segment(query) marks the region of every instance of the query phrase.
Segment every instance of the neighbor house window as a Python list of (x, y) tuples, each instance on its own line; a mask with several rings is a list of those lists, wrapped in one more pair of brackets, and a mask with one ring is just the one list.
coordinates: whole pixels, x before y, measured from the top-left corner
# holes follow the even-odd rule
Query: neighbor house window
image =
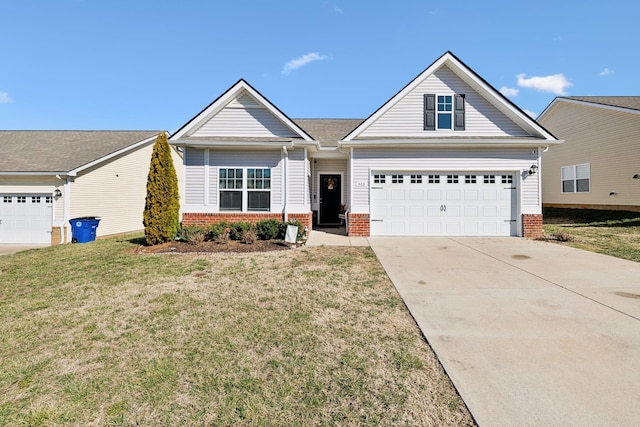
[(220, 211), (270, 211), (271, 187), (271, 170), (268, 168), (219, 168), (219, 189), (220, 199), (219, 203)]
[(465, 95), (461, 94), (424, 94), (424, 130), (465, 130)]
[(579, 165), (566, 166), (561, 168), (562, 190), (563, 193), (585, 192), (590, 192), (590, 164), (583, 164)]

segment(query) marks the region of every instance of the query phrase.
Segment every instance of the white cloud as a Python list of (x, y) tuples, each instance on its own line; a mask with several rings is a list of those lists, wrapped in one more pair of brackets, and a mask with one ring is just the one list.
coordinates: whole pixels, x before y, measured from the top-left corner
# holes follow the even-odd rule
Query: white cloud
[(615, 71), (608, 68), (606, 68), (598, 74), (601, 76), (605, 76), (613, 74), (615, 74)]
[(323, 56), (316, 52), (312, 52), (292, 60), (285, 64), (284, 69), (283, 67), (282, 74), (288, 75), (292, 71), (296, 70), (305, 65), (314, 61), (324, 60), (328, 58), (327, 56)]
[(538, 115), (539, 114), (526, 109), (523, 110), (523, 111), (532, 118), (535, 119)]
[(335, 13), (342, 14), (344, 13), (343, 9), (339, 7), (334, 7), (333, 10)]
[(520, 87), (534, 89), (540, 92), (549, 92), (558, 95), (566, 95), (566, 89), (574, 85), (570, 82), (569, 82), (565, 76), (561, 73), (547, 76), (534, 76), (527, 78), (525, 73), (517, 75), (518, 80), (516, 84)]
[(9, 95), (7, 92), (4, 92), (0, 91), (0, 104), (7, 103), (12, 103), (13, 101), (13, 100)]
[(500, 92), (504, 95), (508, 97), (514, 97), (518, 95), (519, 91), (519, 89), (515, 88), (511, 88), (506, 86), (502, 86), (500, 89)]

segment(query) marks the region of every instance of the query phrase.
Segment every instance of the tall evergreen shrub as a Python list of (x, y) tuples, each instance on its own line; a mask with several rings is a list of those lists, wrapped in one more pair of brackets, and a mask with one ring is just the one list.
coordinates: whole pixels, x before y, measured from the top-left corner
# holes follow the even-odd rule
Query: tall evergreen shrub
[(178, 183), (166, 132), (161, 132), (156, 139), (153, 149), (147, 183), (147, 189), (143, 221), (145, 232), (145, 238), (148, 245), (155, 245), (172, 240), (176, 237), (179, 230), (179, 211), (180, 207)]

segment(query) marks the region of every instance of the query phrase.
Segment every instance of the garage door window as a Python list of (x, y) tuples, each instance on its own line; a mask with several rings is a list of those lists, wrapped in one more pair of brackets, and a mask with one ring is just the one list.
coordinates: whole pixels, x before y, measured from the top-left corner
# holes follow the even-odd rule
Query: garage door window
[(422, 183), (422, 175), (411, 175), (411, 183), (414, 184), (418, 184)]
[(505, 184), (509, 184), (513, 183), (513, 176), (511, 175), (502, 175), (501, 180), (502, 183)]
[(396, 184), (400, 184), (403, 183), (403, 175), (392, 175), (392, 183)]
[(495, 175), (485, 175), (484, 178), (484, 183), (487, 184), (491, 184), (495, 183)]
[(3, 196), (3, 203), (12, 203), (12, 197), (10, 196)]
[(465, 175), (465, 183), (468, 184), (475, 184), (477, 181), (477, 177), (474, 175)]
[(26, 203), (26, 196), (18, 196), (17, 199), (17, 203)]
[(459, 183), (459, 176), (457, 175), (447, 175), (447, 183), (451, 184), (452, 183)]
[(374, 183), (377, 184), (384, 184), (386, 181), (386, 176), (384, 175), (374, 175)]
[(436, 184), (440, 183), (440, 176), (438, 175), (429, 175), (428, 182), (430, 184)]

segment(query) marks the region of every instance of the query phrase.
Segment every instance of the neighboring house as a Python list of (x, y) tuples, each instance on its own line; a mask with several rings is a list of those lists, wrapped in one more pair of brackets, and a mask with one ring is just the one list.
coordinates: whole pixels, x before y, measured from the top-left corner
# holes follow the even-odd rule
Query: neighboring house
[[(146, 193), (146, 184), (152, 148), (159, 131), (0, 131), (0, 243), (19, 244), (55, 244), (72, 241), (69, 219), (86, 216), (96, 216), (102, 218), (97, 230), (98, 236), (143, 230), (142, 217)], [(173, 159), (180, 177), (182, 160), (177, 154)]]
[(313, 218), (320, 225), (339, 225), (341, 212), (346, 211), (349, 236), (429, 236), (537, 236), (542, 230), (540, 174), (536, 173), (542, 149), (561, 142), (448, 51), (365, 120), (292, 120), (244, 80), (239, 81), (170, 137), (170, 143), (184, 150), (184, 176), (182, 194), (183, 224), (206, 224), (224, 219), (256, 221), (262, 218), (298, 219), (311, 229)]
[(558, 137), (566, 141), (563, 145), (551, 148), (543, 154), (543, 206), (558, 207), (640, 211), (640, 96), (594, 96), (576, 97), (557, 97), (541, 114), (538, 121)]

